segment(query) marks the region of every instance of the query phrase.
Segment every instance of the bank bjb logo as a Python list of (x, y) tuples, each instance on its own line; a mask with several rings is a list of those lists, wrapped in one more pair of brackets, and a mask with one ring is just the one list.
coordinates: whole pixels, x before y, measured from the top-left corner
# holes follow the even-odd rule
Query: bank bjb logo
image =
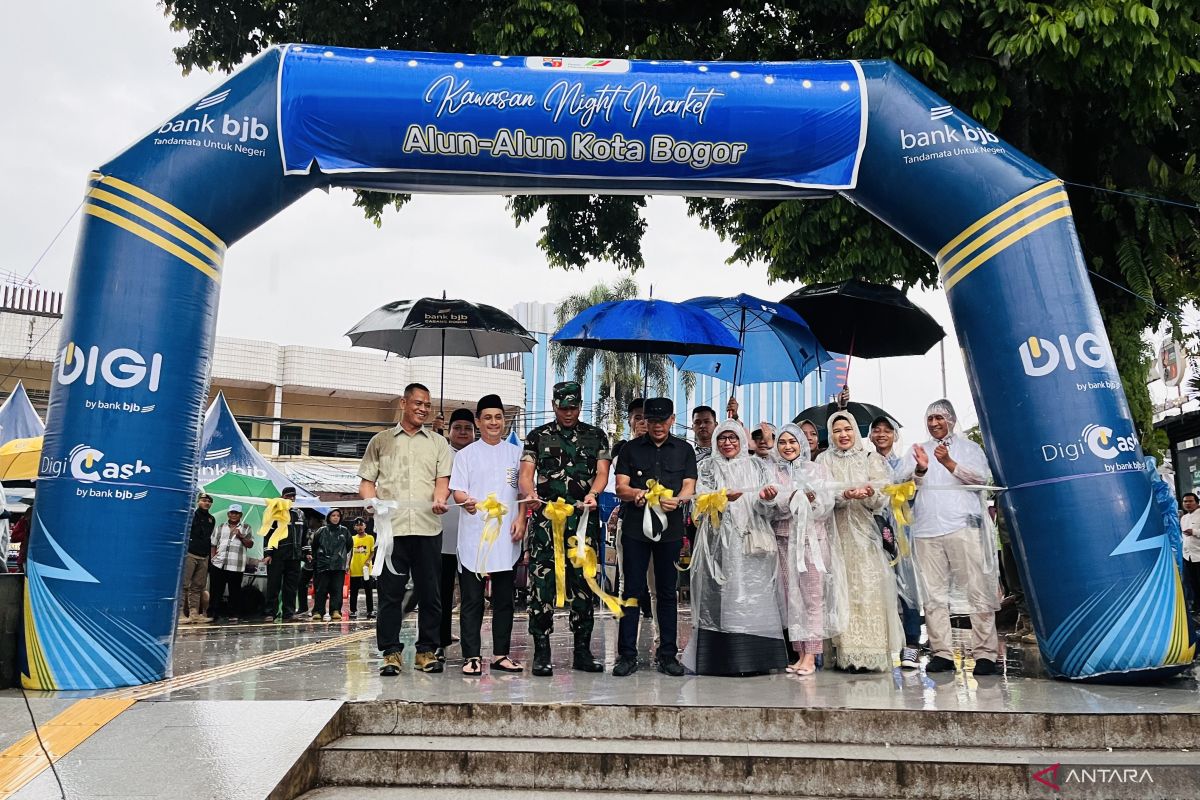
[(115, 388), (132, 388), (144, 383), (150, 392), (156, 392), (159, 387), (162, 371), (162, 355), (154, 352), (148, 360), (140, 353), (130, 348), (116, 348), (105, 352), (95, 345), (86, 350), (69, 341), (66, 346), (60, 351), (56, 373), (56, 381), (61, 385), (70, 385), (81, 379), (88, 387), (99, 381)]
[(1042, 446), (1043, 461), (1050, 462), (1058, 460), (1075, 461), (1089, 453), (1098, 458), (1109, 461), (1124, 455), (1136, 454), (1140, 443), (1134, 433), (1124, 436), (1117, 436), (1111, 427), (1098, 424), (1088, 424), (1083, 430), (1078, 440), (1064, 443), (1046, 444)]
[(1112, 358), (1107, 346), (1100, 336), (1089, 331), (1072, 338), (1065, 334), (1059, 335), (1056, 342), (1034, 336), (1030, 337), (1017, 348), (1025, 374), (1031, 377), (1041, 377), (1052, 373), (1060, 367), (1073, 372), (1081, 366), (1099, 369), (1112, 366)]
[[(172, 120), (163, 124), (158, 130), (159, 134), (220, 134), (242, 143), (249, 141), (266, 141), (270, 134), (269, 127), (254, 116), (244, 116), (240, 118), (226, 114), (216, 117), (205, 112), (199, 117)], [(228, 97), (228, 91), (202, 99), (195, 107), (195, 110), (202, 110), (218, 104)]]

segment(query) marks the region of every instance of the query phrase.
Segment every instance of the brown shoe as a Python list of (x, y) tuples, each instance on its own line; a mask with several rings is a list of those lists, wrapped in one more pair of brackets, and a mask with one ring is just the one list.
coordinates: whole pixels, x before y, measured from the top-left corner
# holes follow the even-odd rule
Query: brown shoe
[(380, 671), (380, 676), (396, 676), (400, 674), (402, 670), (402, 652), (395, 652), (384, 656), (384, 664)]
[(439, 673), (443, 671), (443, 663), (437, 659), (435, 653), (431, 652), (417, 652), (415, 658), (415, 669), (427, 673)]

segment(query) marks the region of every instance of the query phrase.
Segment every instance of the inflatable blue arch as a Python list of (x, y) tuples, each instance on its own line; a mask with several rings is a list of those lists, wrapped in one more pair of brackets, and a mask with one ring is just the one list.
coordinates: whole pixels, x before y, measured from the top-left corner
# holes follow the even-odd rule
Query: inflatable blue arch
[(180, 572), (193, 495), (225, 249), (308, 191), (333, 186), (409, 192), (616, 193), (798, 199), (839, 194), (870, 211), (938, 261), (997, 479), (1012, 488), (1003, 495), (1045, 662), (1055, 675), (1073, 678), (1126, 674), (1149, 680), (1190, 662), (1194, 652), (1178, 573), (1086, 271), (1063, 182), (887, 61), (787, 63), (675, 62), (411, 53), (291, 45), (272, 48), (91, 175), (52, 391), (27, 579), (25, 687), (40, 689), (95, 689), (151, 682), (169, 676)]

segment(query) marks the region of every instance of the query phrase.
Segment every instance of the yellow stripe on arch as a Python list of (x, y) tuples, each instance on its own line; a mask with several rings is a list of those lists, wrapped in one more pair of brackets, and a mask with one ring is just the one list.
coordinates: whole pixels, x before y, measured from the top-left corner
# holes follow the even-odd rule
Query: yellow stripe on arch
[(935, 259), (939, 263), (945, 259), (948, 254), (964, 241), (988, 224), (1013, 208), (1028, 200), (1053, 188), (1063, 185), (1063, 181), (1059, 179), (1053, 179), (1028, 190), (1006, 202), (973, 223), (952, 239), (936, 254)]
[(1037, 218), (1018, 229), (991, 246), (966, 264), (944, 283), (947, 292), (981, 265), (1012, 245), (1044, 227), (1058, 220), (1071, 217), (1071, 211), (1070, 207), (1060, 207)]
[(224, 242), (212, 231), (193, 217), (168, 202), (145, 190), (128, 182), (112, 176), (105, 176), (100, 179), (100, 183), (120, 190), (157, 208), (183, 223), (210, 241), (215, 247), (224, 252), (227, 248)]
[(85, 213), (111, 223), (174, 255), (181, 260), (197, 269), (215, 281), (220, 282), (220, 273), (216, 268), (159, 234), (141, 225), (106, 208), (88, 203), (84, 208)]
[(219, 268), (222, 262), (222, 256), (209, 246), (181, 228), (160, 216), (126, 199), (99, 188), (92, 188), (87, 195), (117, 207), (140, 218), (166, 232), (197, 250), (207, 257), (215, 268)]
[(1020, 222), (1036, 215), (1045, 209), (1059, 203), (1068, 202), (1068, 197), (1065, 191), (1059, 191), (1049, 196), (1045, 197), (996, 223), (959, 250), (941, 266), (941, 277), (945, 281), (953, 269), (980, 248)]

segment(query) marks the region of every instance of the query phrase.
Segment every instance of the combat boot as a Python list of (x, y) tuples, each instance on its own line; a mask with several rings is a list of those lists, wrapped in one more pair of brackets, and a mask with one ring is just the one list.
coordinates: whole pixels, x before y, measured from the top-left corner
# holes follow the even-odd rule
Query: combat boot
[(548, 637), (534, 637), (534, 651), (531, 671), (534, 676), (545, 677), (552, 676), (553, 672), (550, 643)]
[(576, 639), (573, 658), (573, 669), (585, 672), (597, 673), (605, 671), (603, 663), (595, 659), (590, 649), (589, 643), (585, 640)]

